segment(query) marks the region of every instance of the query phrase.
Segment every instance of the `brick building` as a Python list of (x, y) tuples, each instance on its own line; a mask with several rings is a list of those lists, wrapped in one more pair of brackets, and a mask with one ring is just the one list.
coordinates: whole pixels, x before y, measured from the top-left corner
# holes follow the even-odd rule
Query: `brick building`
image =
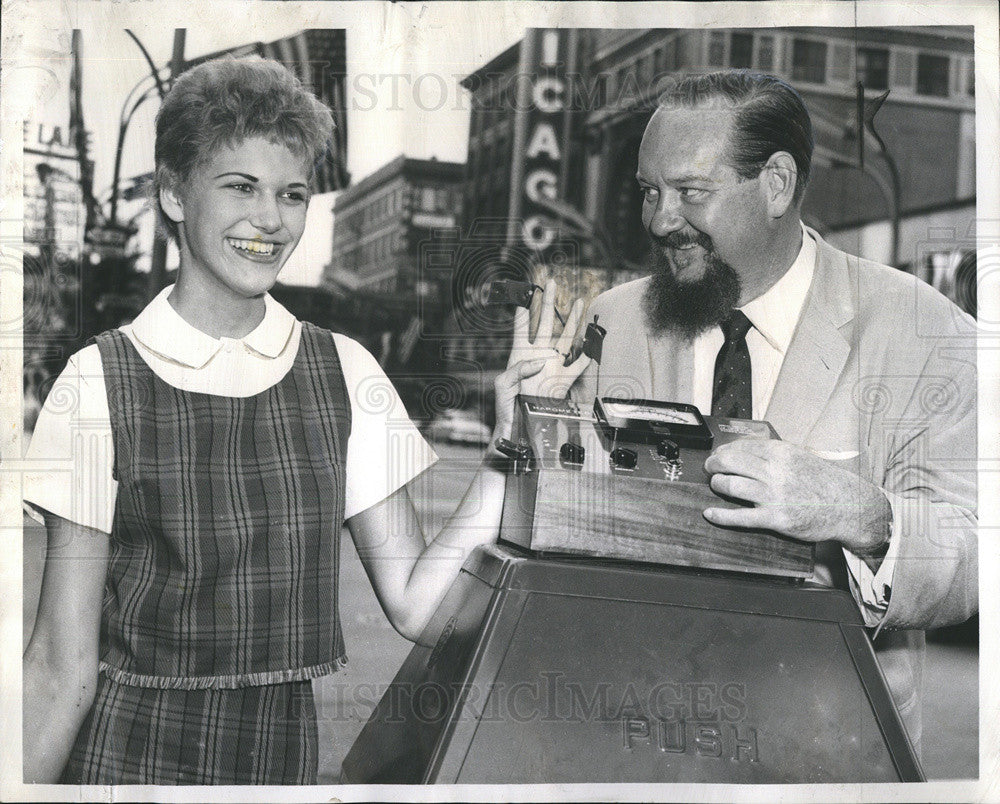
[(421, 242), (436, 230), (455, 228), (461, 208), (461, 183), (465, 166), (458, 163), (413, 159), (399, 156), (339, 195), (335, 201), (332, 257), (323, 277), (323, 284), (331, 289), (389, 296), (428, 296), (435, 292), (421, 275), (418, 259)]

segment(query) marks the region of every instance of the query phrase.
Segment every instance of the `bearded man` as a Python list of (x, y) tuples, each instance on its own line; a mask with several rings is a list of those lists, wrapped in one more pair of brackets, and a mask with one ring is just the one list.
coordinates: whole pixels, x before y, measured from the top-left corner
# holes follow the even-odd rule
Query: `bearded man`
[[(975, 325), (972, 319), (926, 284), (905, 273), (837, 251), (799, 220), (813, 150), (810, 118), (797, 92), (778, 78), (742, 71), (684, 77), (661, 99), (640, 144), (637, 178), (643, 198), (642, 219), (653, 245), (653, 275), (611, 289), (594, 300), (587, 315), (606, 329), (601, 366), (590, 364), (572, 387), (572, 395), (588, 408), (596, 394), (694, 403), (703, 413), (769, 420), (782, 441), (748, 439), (718, 447), (704, 464), (715, 492), (747, 503), (739, 509), (709, 507), (703, 515), (717, 526), (767, 529), (817, 545), (816, 581), (849, 589), (874, 633), (874, 647), (905, 725), (919, 756), (924, 629), (961, 622), (977, 612), (976, 417)], [(556, 360), (542, 382), (573, 381), (583, 363), (564, 368)]]

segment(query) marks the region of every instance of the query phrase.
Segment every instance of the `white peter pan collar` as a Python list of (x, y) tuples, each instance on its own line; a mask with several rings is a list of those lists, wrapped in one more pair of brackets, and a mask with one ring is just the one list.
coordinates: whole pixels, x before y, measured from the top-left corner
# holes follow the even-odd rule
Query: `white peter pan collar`
[(260, 324), (242, 339), (215, 338), (197, 329), (182, 318), (167, 299), (172, 289), (172, 285), (163, 289), (132, 322), (131, 329), (134, 338), (144, 347), (163, 359), (195, 369), (203, 368), (227, 344), (240, 343), (250, 352), (266, 359), (274, 359), (283, 353), (295, 331), (296, 320), (292, 314), (269, 295), (265, 294), (265, 314)]

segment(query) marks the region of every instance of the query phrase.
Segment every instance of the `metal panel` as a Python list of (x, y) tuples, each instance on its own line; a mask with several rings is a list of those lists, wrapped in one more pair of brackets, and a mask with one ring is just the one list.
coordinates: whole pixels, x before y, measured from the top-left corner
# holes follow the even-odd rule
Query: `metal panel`
[(477, 550), (409, 658), (344, 761), (344, 782), (523, 783), (568, 782), (853, 782), (919, 780), (922, 776), (851, 599), (846, 593), (775, 580), (646, 566), (526, 556), (510, 548), (494, 546)]

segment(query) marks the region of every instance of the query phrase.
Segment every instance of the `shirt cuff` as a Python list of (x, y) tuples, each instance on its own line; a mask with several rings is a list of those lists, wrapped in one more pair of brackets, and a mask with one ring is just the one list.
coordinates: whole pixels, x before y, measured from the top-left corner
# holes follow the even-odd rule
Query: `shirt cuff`
[(842, 548), (849, 573), (849, 579), (854, 596), (858, 603), (866, 626), (872, 627), (880, 624), (888, 607), (891, 594), (892, 580), (900, 543), (901, 517), (896, 515), (898, 496), (883, 490), (893, 514), (887, 551), (877, 571), (873, 573), (865, 561), (846, 548)]
[(44, 509), (36, 506), (32, 503), (28, 501), (22, 501), (22, 507), (23, 511), (27, 516), (40, 525), (45, 526), (45, 520)]

